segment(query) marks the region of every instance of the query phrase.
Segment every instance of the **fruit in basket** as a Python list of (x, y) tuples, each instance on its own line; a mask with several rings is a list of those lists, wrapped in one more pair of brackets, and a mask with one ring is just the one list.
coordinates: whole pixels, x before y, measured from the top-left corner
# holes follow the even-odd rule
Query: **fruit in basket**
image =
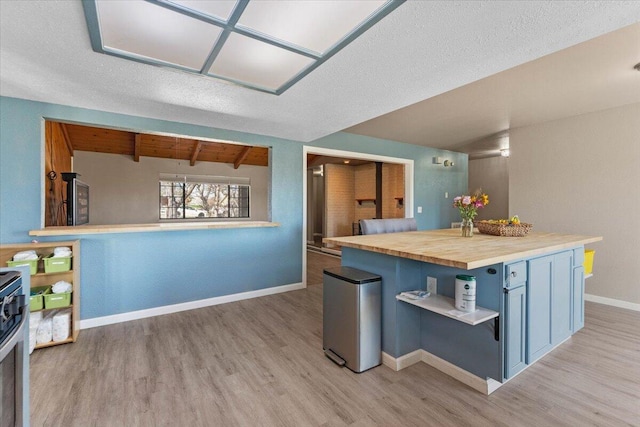
[(483, 221), (491, 224), (508, 224), (509, 221), (505, 219), (499, 219), (497, 220), (492, 219)]
[(492, 224), (505, 225), (519, 225), (521, 222), (517, 214), (508, 219), (492, 219), (481, 221)]

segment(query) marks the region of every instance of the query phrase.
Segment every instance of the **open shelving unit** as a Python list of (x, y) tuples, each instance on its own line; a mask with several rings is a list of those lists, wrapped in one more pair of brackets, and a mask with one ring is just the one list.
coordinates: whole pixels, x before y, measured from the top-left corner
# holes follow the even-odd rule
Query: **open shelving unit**
[(355, 201), (359, 204), (357, 205), (361, 205), (364, 203), (371, 203), (376, 204), (376, 199), (374, 198), (359, 198)]
[(476, 306), (476, 311), (462, 314), (458, 313), (464, 313), (457, 310), (454, 303), (454, 299), (441, 295), (434, 295), (421, 299), (413, 299), (405, 297), (401, 295), (396, 295), (397, 300), (404, 302), (464, 323), (474, 326), (492, 319), (499, 316), (499, 312)]
[(43, 286), (49, 286), (61, 280), (71, 283), (73, 287), (71, 297), (71, 304), (63, 308), (45, 309), (40, 310), (43, 314), (54, 310), (67, 309), (71, 309), (71, 329), (69, 338), (62, 341), (50, 342), (36, 345), (36, 349), (74, 342), (76, 341), (79, 333), (80, 309), (80, 240), (66, 241), (39, 243), (33, 243), (11, 244), (0, 245), (0, 265), (7, 267), (7, 261), (12, 260), (14, 254), (21, 251), (34, 250), (42, 258), (47, 256), (52, 253), (55, 247), (65, 246), (71, 248), (73, 255), (71, 261), (71, 270), (63, 272), (45, 273), (43, 267), (43, 263), (42, 259), (38, 261), (38, 270), (36, 274), (30, 276), (31, 288)]

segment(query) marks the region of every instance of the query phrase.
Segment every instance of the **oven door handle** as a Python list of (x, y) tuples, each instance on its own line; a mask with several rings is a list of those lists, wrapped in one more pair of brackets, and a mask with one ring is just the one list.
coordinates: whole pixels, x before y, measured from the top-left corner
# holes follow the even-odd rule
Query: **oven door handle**
[(26, 305), (22, 307), (22, 318), (19, 326), (15, 329), (11, 335), (0, 348), (0, 362), (4, 360), (7, 355), (11, 352), (16, 344), (17, 342), (25, 340), (23, 335), (25, 326), (29, 316), (29, 312)]

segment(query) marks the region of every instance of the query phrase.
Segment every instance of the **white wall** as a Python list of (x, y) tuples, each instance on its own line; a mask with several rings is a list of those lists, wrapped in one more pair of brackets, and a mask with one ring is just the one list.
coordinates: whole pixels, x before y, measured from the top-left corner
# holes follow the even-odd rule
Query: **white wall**
[(586, 280), (586, 293), (600, 297), (609, 298), (640, 305), (640, 283), (638, 277), (640, 252), (640, 103), (627, 106), (512, 130), (510, 134), (509, 187), (510, 212), (517, 212), (523, 221), (534, 223), (534, 230), (603, 236), (604, 241), (588, 246), (595, 250), (594, 276)]
[(270, 169), (266, 167), (242, 165), (236, 170), (229, 164), (206, 162), (198, 162), (192, 167), (188, 161), (147, 157), (141, 157), (139, 162), (134, 162), (132, 156), (76, 151), (73, 158), (73, 169), (81, 175), (79, 179), (90, 185), (90, 223), (95, 225), (102, 224), (129, 224), (154, 223), (159, 221), (159, 173), (240, 177), (247, 177), (251, 178), (250, 210), (251, 220), (268, 220), (268, 188), (270, 181)]
[[(489, 194), (489, 205), (483, 208), (478, 210), (478, 214), (477, 219), (494, 219), (507, 218), (509, 215), (509, 185), (508, 158), (500, 156), (473, 160), (469, 160), (468, 169), (469, 193), (472, 193), (480, 187), (484, 193)], [(515, 211), (512, 215), (519, 214)]]

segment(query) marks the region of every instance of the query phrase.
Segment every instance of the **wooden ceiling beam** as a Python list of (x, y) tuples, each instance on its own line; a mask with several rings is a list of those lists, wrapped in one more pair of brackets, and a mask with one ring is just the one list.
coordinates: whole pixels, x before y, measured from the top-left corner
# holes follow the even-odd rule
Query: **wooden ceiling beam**
[(73, 156), (74, 150), (65, 124), (64, 123), (60, 123), (60, 127), (66, 144), (68, 149), (71, 156)]
[[(73, 150), (80, 151), (126, 155), (136, 162), (140, 162), (140, 157), (146, 157), (170, 159), (180, 159), (186, 161), (190, 161), (192, 165), (196, 163), (205, 162), (223, 163), (236, 166), (245, 165), (268, 166), (269, 156), (269, 151), (268, 147), (231, 144), (220, 141), (208, 140), (200, 140), (196, 138), (179, 138), (174, 136), (150, 134), (145, 133), (102, 128), (71, 124), (67, 123), (66, 128)], [(62, 128), (57, 128), (56, 132), (59, 136), (60, 142), (64, 147)], [(54, 126), (58, 126), (60, 122), (52, 122)]]
[(238, 169), (239, 167), (246, 158), (252, 148), (251, 146), (247, 146), (242, 149), (242, 150), (237, 157), (234, 162), (234, 169)]
[(202, 142), (197, 140), (194, 146), (190, 161), (190, 166), (194, 166), (198, 156), (202, 148)]
[(137, 133), (135, 134), (134, 151), (134, 160), (135, 162), (139, 162), (140, 158), (140, 154), (142, 135)]

